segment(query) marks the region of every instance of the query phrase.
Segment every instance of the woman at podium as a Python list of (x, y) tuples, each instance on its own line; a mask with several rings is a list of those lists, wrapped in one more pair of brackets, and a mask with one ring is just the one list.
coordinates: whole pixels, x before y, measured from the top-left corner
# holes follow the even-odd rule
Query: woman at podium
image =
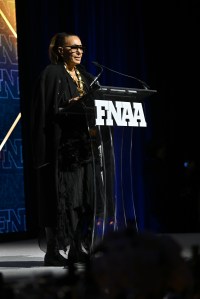
[[(96, 213), (100, 212), (102, 205), (101, 180), (96, 131), (90, 129), (94, 116), (88, 116), (85, 112), (85, 105), (82, 99), (86, 97), (94, 78), (91, 74), (86, 71), (81, 64), (81, 60), (84, 53), (84, 48), (80, 39), (76, 34), (59, 33), (52, 37), (49, 47), (49, 56), (51, 63), (42, 72), (37, 80), (33, 95), (31, 125), (32, 125), (33, 163), (37, 180), (37, 195), (39, 210), (39, 225), (45, 229), (46, 243), (46, 253), (44, 259), (44, 266), (61, 266), (66, 265), (70, 262), (84, 262), (88, 259), (92, 238), (94, 225), (93, 220)], [(68, 251), (68, 259), (60, 254), (60, 250)]]

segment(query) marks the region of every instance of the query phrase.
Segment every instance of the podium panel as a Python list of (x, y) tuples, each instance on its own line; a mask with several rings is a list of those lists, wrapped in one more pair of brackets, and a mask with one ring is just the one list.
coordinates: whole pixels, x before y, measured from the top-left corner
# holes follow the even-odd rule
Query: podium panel
[(126, 88), (106, 86), (101, 86), (99, 89), (84, 96), (82, 100), (68, 108), (68, 113), (84, 113), (87, 119), (88, 129), (91, 140), (91, 149), (95, 148), (94, 143), (97, 145), (100, 164), (96, 164), (96, 154), (93, 155), (94, 199), (94, 207), (92, 241), (91, 248), (98, 240), (102, 240), (107, 232), (125, 228), (129, 225), (134, 226), (135, 230), (139, 230), (137, 217), (140, 212), (140, 208), (137, 203), (138, 189), (134, 187), (137, 183), (142, 193), (144, 189), (142, 177), (141, 166), (137, 160), (140, 155), (140, 148), (137, 144), (138, 140), (142, 139), (141, 135), (147, 126), (145, 106), (143, 100), (156, 92), (155, 90)]
[(94, 122), (89, 124), (98, 127), (99, 141), (99, 151), (101, 159), (101, 174), (103, 185), (103, 198), (104, 202), (102, 219), (94, 215), (94, 243), (97, 238), (103, 239), (104, 235), (109, 231), (122, 229), (131, 224), (137, 231), (139, 230), (137, 216), (137, 209), (140, 213), (140, 208), (137, 207), (137, 202), (138, 190), (134, 188), (135, 184), (139, 185), (142, 193), (144, 189), (141, 170), (140, 169), (141, 165), (135, 160), (140, 154), (137, 143), (141, 138), (142, 131), (147, 127), (145, 106), (143, 100), (157, 92), (154, 90), (150, 90), (126, 88), (106, 86), (101, 86), (90, 98), (86, 104), (90, 112), (92, 105), (94, 110)]

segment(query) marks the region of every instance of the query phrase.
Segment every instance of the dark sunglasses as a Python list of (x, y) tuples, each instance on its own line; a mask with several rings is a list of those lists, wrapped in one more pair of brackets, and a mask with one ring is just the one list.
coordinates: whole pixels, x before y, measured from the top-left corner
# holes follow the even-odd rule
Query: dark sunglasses
[(69, 49), (73, 52), (75, 52), (79, 49), (82, 53), (83, 52), (85, 51), (85, 47), (81, 45), (77, 45), (67, 46), (67, 45), (63, 47), (69, 48), (71, 48)]

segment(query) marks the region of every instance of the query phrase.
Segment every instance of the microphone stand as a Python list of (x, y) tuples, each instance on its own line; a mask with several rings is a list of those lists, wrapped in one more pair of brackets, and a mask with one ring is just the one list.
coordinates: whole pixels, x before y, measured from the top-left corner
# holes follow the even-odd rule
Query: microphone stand
[(91, 83), (89, 87), (89, 90), (91, 90), (93, 86), (93, 84), (94, 86), (96, 82), (97, 84), (98, 79), (101, 75), (103, 71), (103, 67), (100, 65), (95, 64), (99, 67), (100, 67), (101, 71), (100, 72), (94, 79)]
[(103, 65), (102, 65), (95, 61), (92, 62), (92, 63), (97, 66), (101, 68), (102, 69), (104, 68), (110, 71), (126, 77), (131, 78), (137, 81), (142, 84), (143, 88), (146, 89), (150, 89), (150, 88), (147, 84), (147, 83), (135, 77), (125, 74), (122, 73), (109, 68)]

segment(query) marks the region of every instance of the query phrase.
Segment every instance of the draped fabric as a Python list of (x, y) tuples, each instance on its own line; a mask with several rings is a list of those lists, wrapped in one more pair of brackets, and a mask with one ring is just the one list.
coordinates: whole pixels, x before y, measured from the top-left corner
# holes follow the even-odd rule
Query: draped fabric
[[(79, 35), (86, 48), (83, 61), (89, 71), (95, 75), (100, 70), (90, 62), (96, 61), (110, 68), (146, 81), (151, 88), (158, 90), (158, 94), (151, 99), (145, 100), (145, 107), (148, 126), (145, 130), (137, 130), (133, 136), (133, 141), (132, 165), (134, 173), (134, 188), (139, 229), (150, 229), (160, 231), (180, 231), (195, 230), (200, 217), (197, 213), (198, 200), (196, 194), (191, 194), (194, 198), (193, 205), (186, 194), (182, 195), (185, 179), (189, 189), (198, 181), (198, 168), (199, 164), (198, 151), (198, 112), (196, 108), (198, 95), (197, 87), (198, 83), (195, 73), (199, 54), (199, 48), (197, 44), (199, 12), (197, 8), (197, 1), (193, 0), (159, 2), (141, 0), (125, 1), (115, 0), (111, 1), (103, 0), (80, 0), (72, 1), (60, 0), (26, 1), (16, 0), (19, 52), (19, 67), (21, 76), (20, 81), (22, 102), (24, 145), (24, 161), (26, 177), (26, 190), (28, 210), (34, 211), (33, 197), (34, 191), (30, 193), (31, 187), (31, 175), (29, 171), (29, 148), (26, 124), (26, 115), (28, 115), (30, 95), (35, 78), (48, 62), (48, 45), (51, 37), (57, 32), (74, 32)], [(139, 83), (135, 80), (105, 69), (100, 78), (100, 84), (115, 86), (141, 87)], [(186, 161), (193, 161), (197, 169), (189, 182), (184, 166)], [(30, 227), (34, 224), (34, 215), (30, 213), (28, 219)], [(180, 219), (177, 225), (177, 213)], [(185, 219), (185, 213), (189, 218)]]

